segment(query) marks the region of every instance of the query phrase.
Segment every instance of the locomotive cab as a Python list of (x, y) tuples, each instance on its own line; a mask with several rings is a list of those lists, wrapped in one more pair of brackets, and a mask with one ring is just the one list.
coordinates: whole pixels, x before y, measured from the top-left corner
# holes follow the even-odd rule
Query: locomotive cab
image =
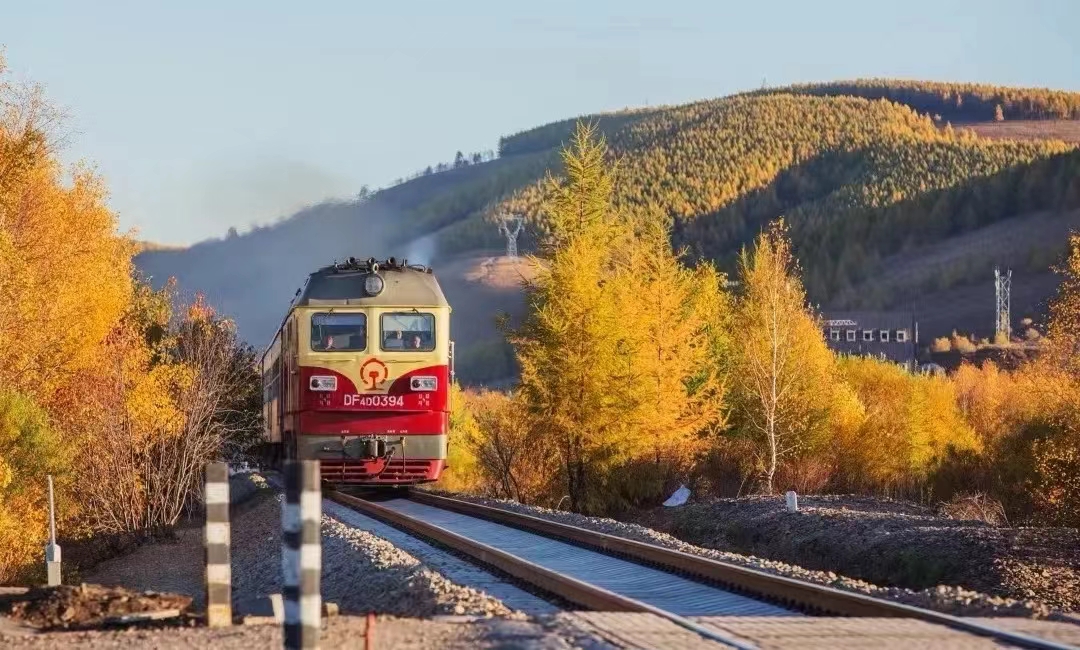
[(385, 262), (349, 262), (326, 267), (310, 275), (264, 357), (264, 411), (267, 417), (266, 441), (284, 458), (319, 459), (323, 479), (331, 483), (361, 485), (407, 485), (438, 480), (445, 465), (449, 422), (452, 346), (449, 336), (450, 308), (431, 269), (390, 259)]

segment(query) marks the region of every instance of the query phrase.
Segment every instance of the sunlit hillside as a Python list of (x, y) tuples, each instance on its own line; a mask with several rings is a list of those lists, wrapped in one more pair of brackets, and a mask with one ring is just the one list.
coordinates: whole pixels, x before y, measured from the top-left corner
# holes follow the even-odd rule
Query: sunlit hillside
[[(1080, 157), (1075, 140), (1032, 137), (1032, 128), (1007, 130), (1010, 120), (1042, 120), (1057, 133), (1070, 134), (1080, 98), (1076, 93), (919, 82), (867, 81), (770, 89), (686, 105), (584, 117), (598, 122), (620, 167), (616, 203), (642, 214), (664, 212), (676, 217), (676, 239), (698, 257), (714, 260), (730, 272), (735, 254), (766, 222), (781, 215), (789, 220), (811, 298), (821, 306), (891, 308), (919, 303), (934, 306), (934, 327), (976, 330), (988, 327), (980, 308), (950, 315), (950, 304), (933, 299), (938, 291), (983, 296), (994, 254), (971, 243), (979, 232), (998, 223), (1021, 233), (1030, 214), (1033, 233), (1016, 284), (1053, 288), (1046, 271), (1072, 221), (1064, 215), (1080, 207)], [(244, 335), (258, 345), (270, 336), (305, 273), (340, 256), (396, 255), (443, 265), (441, 277), (454, 287), (447, 292), (468, 305), (469, 328), (456, 329), (469, 341), (459, 352), (496, 356), (495, 312), (520, 308), (517, 288), (484, 284), (484, 261), (505, 244), (494, 219), (506, 210), (525, 213), (530, 223), (519, 244), (527, 252), (543, 232), (542, 179), (546, 171), (559, 171), (559, 150), (575, 120), (563, 120), (502, 138), (497, 159), (423, 175), (357, 201), (316, 206), (282, 222), (228, 239), (202, 243), (181, 251), (144, 251), (137, 263), (159, 281), (174, 274), (186, 290), (201, 290), (237, 320)], [(932, 279), (916, 271), (894, 274), (897, 260), (916, 260), (925, 254), (940, 262)], [(948, 121), (984, 124), (971, 130), (951, 127)], [(503, 361), (482, 362), (489, 375)], [(999, 104), (1004, 121), (994, 119)]]

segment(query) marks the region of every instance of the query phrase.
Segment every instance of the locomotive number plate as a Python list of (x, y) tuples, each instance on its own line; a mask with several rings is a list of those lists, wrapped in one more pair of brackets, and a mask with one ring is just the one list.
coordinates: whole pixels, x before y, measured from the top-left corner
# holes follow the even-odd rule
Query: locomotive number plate
[(374, 408), (404, 407), (404, 395), (368, 395), (346, 394), (343, 399), (345, 406), (350, 406)]

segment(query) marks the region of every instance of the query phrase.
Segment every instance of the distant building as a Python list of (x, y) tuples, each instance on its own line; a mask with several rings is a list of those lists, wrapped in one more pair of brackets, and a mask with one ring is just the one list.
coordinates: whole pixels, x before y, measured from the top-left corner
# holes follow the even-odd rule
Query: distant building
[(889, 360), (914, 370), (917, 362), (918, 326), (913, 312), (831, 312), (823, 314), (823, 333), (828, 346), (837, 353), (858, 356), (870, 356)]

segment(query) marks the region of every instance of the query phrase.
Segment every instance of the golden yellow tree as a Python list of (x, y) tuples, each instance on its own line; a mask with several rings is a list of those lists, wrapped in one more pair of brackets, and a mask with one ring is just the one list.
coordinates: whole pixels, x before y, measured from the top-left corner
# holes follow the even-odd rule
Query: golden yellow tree
[(476, 450), (479, 445), (480, 433), (475, 413), (468, 401), (469, 396), (455, 380), (450, 387), (451, 412), (449, 418), (449, 433), (446, 466), (437, 484), (439, 488), (452, 492), (472, 493), (483, 492), (484, 476), (478, 460)]
[[(0, 388), (0, 582), (9, 583), (41, 552), (40, 542), (45, 538), (47, 532), (46, 475), (50, 474), (65, 478), (73, 456), (72, 449), (63, 443), (58, 433), (50, 425), (47, 414), (29, 399), (12, 391)], [(58, 481), (58, 486), (67, 487), (68, 481)], [(67, 506), (60, 503), (66, 512)]]
[(764, 491), (771, 494), (778, 463), (786, 457), (797, 455), (815, 446), (826, 433), (829, 392), (833, 386), (834, 363), (831, 351), (827, 348), (816, 319), (808, 309), (798, 267), (783, 220), (779, 219), (757, 237), (753, 251), (743, 249), (739, 265), (743, 292), (736, 311), (738, 363), (735, 378), (738, 393), (738, 415), (745, 429), (759, 441), (762, 450)]
[[(201, 469), (208, 460), (232, 448), (241, 448), (257, 428), (259, 389), (251, 351), (236, 340), (233, 328), (198, 302), (186, 317), (171, 323), (171, 296), (132, 281), (131, 239), (118, 233), (116, 216), (105, 206), (106, 190), (100, 178), (77, 166), (65, 182), (51, 134), (53, 113), (38, 90), (21, 91), (5, 81), (0, 60), (0, 552), (0, 581), (7, 581), (28, 549), (41, 549), (43, 474), (54, 473), (60, 496), (60, 535), (74, 537), (90, 531), (136, 531), (175, 523), (199, 487)], [(79, 459), (79, 463), (60, 463), (65, 454)], [(17, 544), (7, 544), (10, 533), (20, 536)]]
[(480, 491), (493, 496), (512, 499), (524, 503), (535, 502), (551, 490), (551, 475), (558, 472), (557, 465), (546, 452), (548, 439), (534, 434), (530, 421), (518, 400), (501, 392), (484, 390), (466, 395), (467, 408), (472, 414), (473, 426), (464, 429), (468, 437), (459, 443), (468, 445), (469, 452), (475, 459), (475, 471), (480, 481)]
[(1071, 233), (1069, 240), (1069, 249), (1066, 259), (1056, 269), (1063, 277), (1057, 294), (1051, 303), (1048, 333), (1053, 362), (1068, 378), (1068, 386), (1057, 412), (1050, 414), (1051, 435), (1035, 442), (1033, 447), (1036, 481), (1034, 492), (1036, 507), (1050, 522), (1061, 525), (1075, 525), (1080, 523), (1080, 233)]
[(1057, 293), (1051, 304), (1047, 334), (1055, 357), (1070, 373), (1080, 377), (1080, 232), (1073, 232), (1069, 238), (1069, 247), (1067, 256), (1063, 262), (1054, 269), (1063, 277)]
[(926, 479), (946, 454), (950, 446), (957, 451), (979, 450), (979, 444), (974, 430), (965, 421), (959, 406), (955, 387), (948, 378), (913, 374), (896, 364), (871, 358), (843, 358), (839, 364), (842, 379), (854, 390), (864, 408), (864, 416), (858, 428), (846, 431), (834, 441), (835, 464), (843, 488), (879, 492), (909, 492)]
[[(707, 263), (692, 270), (681, 263), (670, 245), (670, 220), (661, 214), (640, 221), (637, 239), (629, 248), (614, 285), (621, 322), (622, 343), (627, 365), (625, 371), (629, 399), (623, 417), (632, 436), (626, 440), (643, 459), (651, 463), (655, 479), (662, 482), (668, 472), (685, 474), (694, 454), (708, 439), (698, 434), (724, 425), (725, 379), (717, 353), (718, 339), (725, 336), (731, 303), (721, 285), (723, 278)], [(655, 497), (661, 486), (647, 480), (639, 465), (631, 482), (638, 488), (630, 495), (638, 498)]]
[(633, 234), (626, 221), (610, 207), (612, 181), (604, 160), (605, 146), (589, 125), (579, 125), (571, 145), (563, 154), (567, 178), (564, 184), (551, 179), (547, 208), (553, 236), (547, 244), (548, 258), (543, 264), (533, 259), (538, 271), (529, 295), (529, 315), (521, 327), (510, 335), (521, 369), (520, 390), (529, 408), (536, 433), (560, 459), (563, 484), (573, 509), (579, 511), (598, 505), (590, 491), (605, 471), (632, 452), (624, 412), (629, 401), (628, 368), (631, 358), (622, 339), (624, 324), (612, 286), (619, 249)]
[(130, 295), (131, 241), (117, 235), (117, 217), (105, 206), (106, 192), (101, 179), (85, 169), (75, 168), (70, 186), (63, 185), (61, 164), (47, 146), (46, 125), (38, 122), (47, 112), (37, 94), (0, 92), (0, 386), (16, 389), (35, 399), (47, 401), (63, 378), (96, 364), (105, 338), (124, 311)]

